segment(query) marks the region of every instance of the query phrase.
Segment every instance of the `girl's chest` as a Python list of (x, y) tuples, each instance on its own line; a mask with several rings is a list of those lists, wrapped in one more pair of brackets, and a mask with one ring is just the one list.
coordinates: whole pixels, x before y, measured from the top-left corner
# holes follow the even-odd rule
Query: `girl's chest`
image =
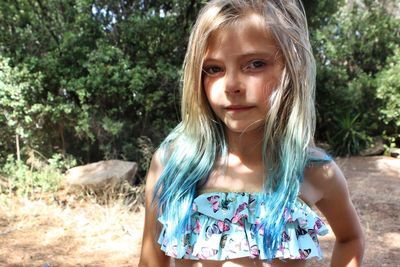
[[(263, 191), (263, 185), (265, 178), (267, 175), (264, 171), (263, 166), (249, 166), (240, 165), (236, 166), (217, 167), (210, 175), (204, 185), (197, 190), (200, 192), (259, 192)], [(307, 172), (303, 181), (300, 185), (299, 196), (308, 206), (312, 207), (321, 197), (321, 193), (306, 176)]]
[(265, 174), (262, 166), (248, 166), (243, 165), (239, 166), (235, 166), (219, 167), (214, 170), (209, 176), (206, 183), (198, 190), (205, 192), (211, 192), (215, 191), (224, 192), (260, 192), (262, 191)]

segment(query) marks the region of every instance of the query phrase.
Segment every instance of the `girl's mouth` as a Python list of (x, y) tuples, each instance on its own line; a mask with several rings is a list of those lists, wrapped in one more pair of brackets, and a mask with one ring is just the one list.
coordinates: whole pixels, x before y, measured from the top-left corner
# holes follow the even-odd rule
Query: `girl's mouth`
[(253, 106), (237, 105), (231, 105), (224, 108), (228, 111), (238, 111), (236, 112), (242, 111), (246, 111), (251, 109), (255, 107)]

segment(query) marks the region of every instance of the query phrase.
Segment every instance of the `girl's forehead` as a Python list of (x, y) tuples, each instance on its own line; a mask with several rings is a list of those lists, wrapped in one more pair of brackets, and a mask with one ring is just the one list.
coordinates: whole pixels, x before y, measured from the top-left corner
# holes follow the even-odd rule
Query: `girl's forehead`
[(208, 39), (205, 57), (215, 57), (223, 50), (228, 53), (230, 52), (249, 53), (253, 51), (267, 51), (276, 52), (279, 48), (275, 39), (266, 25), (265, 21), (263, 20), (261, 16), (255, 14), (253, 15), (248, 15), (235, 21), (235, 22), (227, 24), (213, 32)]

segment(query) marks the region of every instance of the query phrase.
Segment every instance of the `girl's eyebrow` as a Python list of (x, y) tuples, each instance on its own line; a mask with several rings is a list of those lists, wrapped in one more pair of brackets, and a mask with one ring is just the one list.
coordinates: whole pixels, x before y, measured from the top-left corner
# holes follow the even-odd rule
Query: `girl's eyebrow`
[(266, 52), (266, 51), (259, 52), (255, 51), (257, 52), (251, 52), (238, 55), (239, 58), (254, 57), (270, 57), (276, 55), (277, 51), (270, 51)]
[[(257, 57), (264, 58), (268, 58), (278, 55), (276, 54), (280, 52), (277, 50), (273, 51), (258, 51), (250, 52), (236, 55), (232, 55), (230, 56), (236, 57), (240, 59), (242, 58)], [(210, 61), (220, 61), (220, 59), (212, 57), (205, 57), (203, 61), (203, 62)]]

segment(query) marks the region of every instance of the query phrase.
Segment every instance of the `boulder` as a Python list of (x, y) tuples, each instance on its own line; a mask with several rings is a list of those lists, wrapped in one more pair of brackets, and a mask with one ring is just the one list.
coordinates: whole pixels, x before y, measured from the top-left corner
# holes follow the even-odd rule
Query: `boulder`
[(107, 160), (76, 167), (69, 169), (66, 173), (66, 181), (67, 185), (72, 186), (77, 186), (90, 188), (94, 189), (98, 189), (105, 188), (110, 189), (122, 184), (123, 181), (127, 181), (131, 184), (135, 183), (134, 182), (134, 177), (136, 174), (138, 168), (138, 164), (136, 162), (132, 162), (119, 160)]
[(385, 150), (383, 137), (377, 136), (373, 138), (372, 146), (368, 148), (361, 151), (360, 154), (362, 156), (371, 156), (382, 155), (384, 152)]

